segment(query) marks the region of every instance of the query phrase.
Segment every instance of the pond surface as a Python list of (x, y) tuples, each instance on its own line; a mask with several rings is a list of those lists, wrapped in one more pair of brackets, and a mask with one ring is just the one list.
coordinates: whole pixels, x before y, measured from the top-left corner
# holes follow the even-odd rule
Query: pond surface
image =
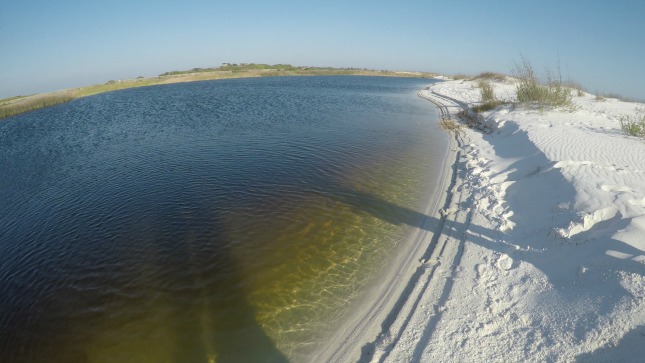
[(414, 94), (433, 81), (418, 79), (374, 77), (280, 77), (187, 83), (125, 90), (89, 97), (0, 121), (0, 361), (10, 362), (306, 362), (308, 354), (320, 344), (368, 287), (382, 266), (399, 249), (423, 211), (445, 155), (447, 136), (437, 127), (435, 107)]

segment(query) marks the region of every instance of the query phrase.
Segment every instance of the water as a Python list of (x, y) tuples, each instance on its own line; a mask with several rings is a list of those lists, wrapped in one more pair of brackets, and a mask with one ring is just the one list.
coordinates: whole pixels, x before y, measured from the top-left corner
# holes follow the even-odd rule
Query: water
[(1, 362), (184, 362), (307, 361), (308, 354), (332, 333), (336, 323), (359, 299), (388, 257), (396, 253), (419, 214), (405, 211), (422, 211), (447, 145), (446, 137), (436, 125), (434, 106), (414, 95), (429, 80), (349, 77), (280, 77), (187, 83), (126, 90), (98, 95), (7, 119), (0, 123), (0, 356)]

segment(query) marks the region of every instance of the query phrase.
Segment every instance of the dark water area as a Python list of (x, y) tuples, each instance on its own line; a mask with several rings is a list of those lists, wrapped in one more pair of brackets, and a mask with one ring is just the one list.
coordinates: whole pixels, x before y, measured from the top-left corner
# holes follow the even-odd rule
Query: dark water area
[(335, 323), (360, 296), (388, 257), (397, 251), (415, 220), (401, 219), (401, 210), (423, 211), (447, 146), (447, 137), (437, 128), (435, 107), (414, 94), (432, 81), (417, 79), (369, 77), (280, 77), (187, 83), (125, 90), (92, 96), (0, 121), (0, 362), (306, 362), (308, 354), (332, 332)]

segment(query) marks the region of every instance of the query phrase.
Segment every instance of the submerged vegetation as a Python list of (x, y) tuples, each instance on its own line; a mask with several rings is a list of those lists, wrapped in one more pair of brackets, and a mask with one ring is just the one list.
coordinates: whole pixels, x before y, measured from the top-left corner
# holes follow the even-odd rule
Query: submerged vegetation
[(271, 65), (265, 64), (245, 63), (237, 64), (225, 63), (221, 66), (216, 68), (194, 68), (190, 70), (166, 72), (156, 77), (145, 78), (140, 76), (135, 79), (123, 80), (111, 80), (103, 84), (95, 85), (43, 94), (13, 97), (0, 100), (0, 119), (26, 112), (67, 102), (74, 99), (111, 91), (130, 88), (175, 83), (222, 79), (256, 77), (279, 76), (318, 75), (354, 75), (428, 78), (436, 76), (432, 73), (420, 72), (404, 72), (350, 68), (315, 67), (305, 66), (300, 67), (286, 64), (279, 64)]

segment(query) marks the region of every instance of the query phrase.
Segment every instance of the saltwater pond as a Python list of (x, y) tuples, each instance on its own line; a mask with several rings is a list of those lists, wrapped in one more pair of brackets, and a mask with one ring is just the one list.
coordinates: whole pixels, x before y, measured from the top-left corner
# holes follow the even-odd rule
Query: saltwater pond
[(354, 307), (386, 263), (405, 243), (410, 230), (424, 209), (447, 150), (447, 136), (438, 128), (435, 107), (415, 94), (433, 81), (405, 78), (329, 76), (325, 77), (284, 77), (211, 81), (148, 87), (101, 94), (0, 121), (0, 362), (303, 362), (333, 332), (340, 319)]

